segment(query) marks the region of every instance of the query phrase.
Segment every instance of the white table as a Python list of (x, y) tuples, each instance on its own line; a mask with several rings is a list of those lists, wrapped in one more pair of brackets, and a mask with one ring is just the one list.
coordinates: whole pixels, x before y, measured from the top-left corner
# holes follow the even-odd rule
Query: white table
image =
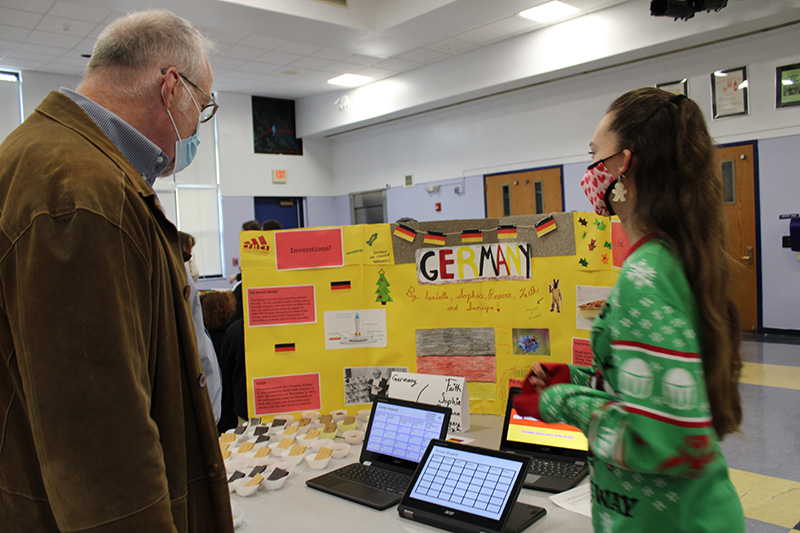
[[(351, 454), (343, 459), (333, 459), (324, 471), (311, 470), (305, 463), (301, 463), (282, 489), (275, 491), (265, 491), (262, 487), (256, 495), (244, 498), (232, 493), (231, 500), (244, 510), (244, 524), (236, 529), (237, 533), (269, 532), (274, 533), (315, 532), (321, 533), (340, 532), (377, 532), (381, 533), (404, 532), (433, 532), (442, 530), (398, 517), (396, 507), (380, 511), (309, 488), (305, 484), (306, 480), (351, 462), (358, 461), (361, 446), (353, 446)], [(547, 515), (525, 530), (531, 533), (568, 531), (572, 533), (592, 532), (591, 519), (558, 507), (549, 500), (550, 493), (522, 488), (518, 501), (543, 507), (547, 510)], [(503, 418), (493, 415), (470, 415), (471, 430), (463, 436), (476, 439), (468, 444), (494, 449), (498, 449)]]

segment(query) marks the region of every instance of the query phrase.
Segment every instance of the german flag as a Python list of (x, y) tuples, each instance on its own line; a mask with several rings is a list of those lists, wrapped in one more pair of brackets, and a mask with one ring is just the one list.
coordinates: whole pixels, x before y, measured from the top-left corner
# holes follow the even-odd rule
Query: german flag
[(331, 291), (335, 293), (345, 293), (351, 291), (351, 281), (335, 281), (330, 283)]
[(425, 235), (423, 240), (424, 244), (431, 244), (441, 246), (445, 245), (446, 238), (445, 234), (440, 232), (432, 231), (428, 231)]
[(285, 343), (281, 344), (275, 344), (275, 350), (276, 354), (283, 355), (291, 355), (295, 353), (295, 343)]
[(483, 239), (483, 235), (480, 229), (468, 229), (466, 230), (462, 230), (461, 237), (461, 243), (480, 243)]
[(550, 215), (543, 219), (535, 225), (536, 232), (538, 237), (541, 237), (555, 230), (556, 228), (556, 224), (553, 215)]
[(398, 223), (394, 231), (394, 235), (399, 237), (409, 242), (414, 242), (416, 235), (416, 230), (406, 225)]
[(515, 225), (500, 225), (497, 231), (497, 235), (499, 239), (513, 239), (517, 237), (517, 229)]

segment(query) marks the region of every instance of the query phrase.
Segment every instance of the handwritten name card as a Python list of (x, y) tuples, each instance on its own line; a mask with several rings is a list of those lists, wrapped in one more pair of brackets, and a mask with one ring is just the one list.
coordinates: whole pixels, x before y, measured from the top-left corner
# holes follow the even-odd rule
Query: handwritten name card
[(465, 378), (402, 372), (395, 372), (390, 376), (388, 395), (389, 397), (448, 407), (452, 410), (449, 429), (450, 432), (467, 432), (469, 428), (469, 400), (467, 386)]

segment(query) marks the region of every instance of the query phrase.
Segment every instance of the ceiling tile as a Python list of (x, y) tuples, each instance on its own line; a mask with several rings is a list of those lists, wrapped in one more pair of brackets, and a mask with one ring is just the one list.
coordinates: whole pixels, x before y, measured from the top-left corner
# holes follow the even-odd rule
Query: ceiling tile
[(289, 66), (284, 66), (279, 69), (271, 74), (272, 75), (277, 76), (283, 79), (300, 79), (302, 76), (312, 72), (310, 69), (305, 69), (291, 65), (287, 65)]
[(244, 36), (242, 32), (234, 30), (217, 28), (215, 27), (208, 27), (201, 32), (207, 37), (213, 41), (224, 44), (237, 44)]
[(398, 71), (403, 71), (411, 69), (416, 67), (420, 65), (420, 63), (403, 59), (395, 58), (390, 58), (379, 62), (373, 65), (374, 67), (381, 68)]
[(84, 22), (66, 18), (47, 15), (40, 22), (36, 28), (38, 30), (51, 32), (59, 34), (74, 36), (84, 37), (94, 30), (97, 24), (93, 22)]
[(477, 47), (474, 43), (470, 43), (459, 39), (450, 38), (425, 46), (424, 48), (436, 51), (450, 55), (454, 55), (462, 53)]
[(398, 58), (423, 63), (430, 63), (449, 57), (445, 54), (423, 48), (419, 48), (399, 55)]
[(511, 36), (502, 29), (493, 27), (492, 25), (487, 25), (465, 32), (458, 34), (457, 39), (477, 44), (485, 44), (499, 40)]
[(263, 50), (255, 48), (237, 45), (233, 45), (219, 51), (220, 56), (240, 59), (251, 60), (263, 54)]
[(340, 61), (352, 55), (350, 52), (348, 52), (332, 48), (323, 48), (311, 54), (311, 56), (320, 58), (327, 59), (334, 61)]
[(322, 71), (334, 74), (341, 74), (349, 72), (353, 73), (357, 70), (364, 68), (363, 65), (353, 63), (343, 62), (337, 62), (339, 63), (334, 63), (321, 68), (319, 69)]
[(77, 45), (81, 41), (81, 37), (77, 36), (56, 33), (34, 30), (30, 34), (25, 40), (25, 42), (50, 46), (56, 46), (66, 48), (71, 48)]
[(374, 79), (381, 79), (397, 74), (397, 71), (373, 67), (368, 67), (353, 72), (353, 73), (372, 77)]
[(276, 48), (276, 50), (283, 52), (296, 54), (301, 55), (309, 55), (321, 49), (322, 47), (305, 43), (295, 42), (288, 42)]
[(256, 34), (251, 34), (237, 43), (246, 46), (250, 46), (267, 50), (275, 49), (287, 43), (287, 40)]
[(3, 0), (3, 5), (6, 7), (14, 8), (27, 11), (45, 14), (54, 4), (54, 0)]
[(241, 59), (230, 58), (218, 56), (214, 56), (209, 59), (211, 63), (213, 71), (222, 70), (234, 70), (243, 65), (248, 61)]
[(39, 45), (27, 43), (23, 43), (18, 46), (16, 50), (20, 52), (33, 53), (53, 57), (58, 57), (64, 54), (65, 52), (63, 48)]
[(273, 64), (251, 61), (237, 68), (236, 70), (244, 72), (259, 74), (265, 74), (273, 72), (280, 68), (282, 66)]
[(281, 65), (287, 65), (301, 58), (302, 56), (293, 54), (276, 51), (271, 51), (263, 54), (264, 55), (259, 56), (259, 60), (276, 64)]
[(5, 40), (16, 42), (20, 42), (24, 41), (26, 37), (30, 34), (32, 30), (24, 28), (2, 25), (0, 25), (0, 36)]
[(303, 79), (317, 83), (326, 83), (328, 79), (335, 77), (329, 73), (322, 71), (314, 71), (303, 75)]
[(17, 59), (29, 61), (40, 62), (44, 64), (55, 60), (59, 56), (55, 56), (46, 54), (42, 54), (27, 52), (22, 52), (18, 50), (15, 50), (6, 56), (6, 59)]
[(345, 60), (346, 62), (353, 63), (365, 66), (369, 66), (382, 61), (382, 59), (371, 56), (360, 54), (349, 55)]
[(90, 54), (93, 50), (94, 44), (97, 39), (86, 38), (72, 48), (81, 53), (86, 53)]
[(3, 7), (0, 7), (0, 20), (2, 20), (4, 25), (31, 29), (35, 28), (39, 21), (43, 18), (42, 14), (25, 11)]
[(318, 58), (312, 57), (303, 57), (291, 63), (292, 66), (297, 66), (310, 69), (317, 70), (321, 68), (329, 65), (334, 62), (329, 60)]
[(106, 17), (111, 13), (111, 10), (100, 8), (96, 3), (90, 6), (82, 4), (63, 1), (57, 1), (48, 12), (49, 16), (64, 17), (84, 21), (99, 23), (103, 22)]

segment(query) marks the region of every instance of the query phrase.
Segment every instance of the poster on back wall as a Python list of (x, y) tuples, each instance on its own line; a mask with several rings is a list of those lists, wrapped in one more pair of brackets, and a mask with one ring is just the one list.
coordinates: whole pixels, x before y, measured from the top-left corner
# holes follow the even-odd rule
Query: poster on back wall
[(281, 410), (295, 413), (308, 409), (329, 411), (344, 408), (354, 413), (369, 406), (371, 396), (366, 384), (394, 371), (464, 378), (468, 388), (470, 413), (503, 414), (509, 385), (519, 384), (535, 361), (590, 362), (587, 347), (593, 313), (580, 305), (600, 305), (616, 279), (611, 220), (586, 212), (470, 220), (458, 220), (398, 225), (386, 224), (296, 230), (311, 233), (296, 239), (284, 231), (285, 243), (294, 243), (291, 262), (287, 264), (275, 242), (276, 232), (263, 232), (266, 247), (244, 246), (254, 235), (242, 236), (242, 265), (245, 295), (245, 340), (249, 415), (269, 417)]

